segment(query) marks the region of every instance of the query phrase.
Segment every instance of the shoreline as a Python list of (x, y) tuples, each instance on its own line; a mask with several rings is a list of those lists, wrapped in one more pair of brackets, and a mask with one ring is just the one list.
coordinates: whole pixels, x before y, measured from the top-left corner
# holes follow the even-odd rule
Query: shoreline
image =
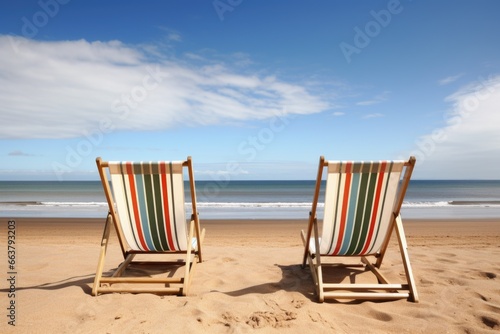
[[(106, 217), (99, 218), (93, 217), (30, 217), (0, 216), (0, 220), (9, 220), (24, 221), (30, 223), (37, 221), (43, 222), (47, 222), (51, 221), (55, 223), (74, 222), (86, 222), (90, 223), (105, 222)], [(410, 223), (408, 224), (419, 223), (433, 222), (440, 223), (452, 222), (461, 223), (486, 222), (498, 222), (500, 225), (500, 217), (497, 218), (482, 217), (478, 218), (414, 218), (403, 218), (403, 223)], [(234, 222), (248, 223), (253, 222), (273, 222), (280, 223), (289, 222), (293, 223), (306, 222), (307, 224), (308, 219), (266, 218), (222, 218), (220, 219), (200, 219), (201, 223), (207, 223), (211, 224), (215, 223)]]
[[(300, 231), (307, 228), (308, 220), (304, 219), (209, 219), (200, 221), (202, 228), (206, 229), (206, 244), (215, 246), (221, 243), (227, 245), (239, 245), (239, 239), (249, 239), (261, 245), (276, 243), (276, 247), (286, 245), (301, 246)], [(407, 219), (402, 221), (409, 246), (430, 243), (435, 245), (457, 243), (473, 244), (480, 247), (482, 242), (493, 243), (497, 237), (500, 241), (500, 219), (481, 218), (483, 219)], [(14, 218), (18, 227), (19, 240), (27, 239), (27, 241), (38, 240), (42, 242), (70, 242), (67, 236), (77, 236), (80, 242), (91, 243), (95, 244), (100, 242), (105, 222), (104, 218), (45, 218)], [(8, 222), (9, 218), (0, 218), (0, 221)]]
[[(25, 333), (48, 332), (64, 333), (123, 332), (158, 333), (248, 333), (258, 329), (265, 333), (363, 333), (367, 330), (376, 334), (395, 333), (494, 333), (500, 329), (500, 253), (500, 221), (495, 219), (465, 220), (403, 220), (409, 255), (420, 299), (419, 304), (403, 300), (382, 302), (372, 301), (333, 301), (318, 304), (310, 271), (301, 267), (303, 252), (300, 230), (306, 228), (308, 220), (267, 220), (263, 219), (227, 220), (200, 220), (206, 232), (203, 248), (204, 262), (197, 265), (189, 296), (182, 297), (147, 294), (109, 294), (92, 297), (91, 290), (97, 264), (105, 218), (13, 218), (16, 223), (15, 296), (9, 300), (16, 303), (16, 327), (7, 325), (7, 298), (0, 306), (3, 310), (0, 326), (2, 333)], [(381, 271), (390, 281), (399, 282), (403, 270), (399, 251), (393, 234)], [(123, 260), (115, 233), (112, 228), (105, 266), (105, 273), (120, 264)], [(0, 268), (7, 273), (7, 218), (0, 219), (0, 253), (5, 263)], [(351, 273), (346, 276), (345, 280), (366, 280), (365, 273)], [(0, 285), (1, 293), (10, 292), (6, 279)], [(162, 274), (161, 269), (152, 274)]]

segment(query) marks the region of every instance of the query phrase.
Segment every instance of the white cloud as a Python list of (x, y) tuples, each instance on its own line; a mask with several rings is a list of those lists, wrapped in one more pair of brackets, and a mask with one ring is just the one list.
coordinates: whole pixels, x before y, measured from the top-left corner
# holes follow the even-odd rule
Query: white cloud
[(216, 176), (227, 175), (231, 176), (236, 175), (249, 174), (249, 172), (245, 170), (238, 170), (234, 171), (224, 170), (197, 170), (196, 173), (197, 175), (201, 175)]
[(125, 45), (118, 41), (103, 42), (71, 41), (47, 42), (0, 35), (0, 121), (3, 127), (0, 138), (65, 138), (78, 137), (105, 127), (106, 131), (137, 130), (142, 131), (163, 129), (179, 126), (203, 125), (239, 121), (265, 119), (277, 115), (318, 113), (330, 107), (325, 100), (312, 94), (303, 86), (285, 82), (271, 76), (238, 73), (221, 63), (208, 65), (193, 65), (187, 60), (151, 60), (151, 55), (138, 48)]
[(445, 85), (447, 85), (456, 81), (463, 76), (463, 73), (453, 76), (450, 76), (445, 78), (438, 81), (438, 84), (442, 86)]
[(363, 119), (378, 118), (383, 117), (384, 115), (380, 113), (372, 113), (374, 114), (370, 114), (363, 116)]
[(166, 36), (166, 40), (169, 41), (178, 42), (182, 41), (182, 37), (180, 33), (177, 31), (168, 27), (160, 26), (159, 29), (165, 32)]
[(337, 117), (345, 115), (345, 112), (335, 112), (334, 111), (333, 116)]
[(170, 32), (172, 33), (169, 33), (167, 37), (169, 39), (167, 40), (177, 41), (181, 41), (181, 39), (182, 39), (180, 34), (174, 32)]
[(387, 100), (390, 93), (391, 92), (386, 91), (376, 96), (373, 99), (357, 102), (356, 105), (361, 106), (367, 106), (381, 103)]
[(500, 75), (486, 79), (480, 79), (445, 99), (451, 103), (452, 107), (447, 116), (446, 124), (441, 128), (420, 138), (416, 144), (417, 148), (411, 153), (417, 156), (417, 166), (416, 171), (421, 178), (438, 178), (500, 179), (500, 124)]

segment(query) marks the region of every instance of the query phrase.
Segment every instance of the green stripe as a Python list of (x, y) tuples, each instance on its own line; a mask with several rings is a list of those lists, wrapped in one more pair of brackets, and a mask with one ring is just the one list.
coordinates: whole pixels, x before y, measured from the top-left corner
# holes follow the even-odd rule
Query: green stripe
[[(158, 231), (161, 245), (160, 250), (169, 250), (168, 244), (166, 238), (165, 223), (164, 225), (165, 220), (163, 214), (162, 192), (161, 189), (161, 181), (159, 171), (153, 174), (153, 181), (154, 191), (156, 195), (155, 198), (155, 203)], [(159, 169), (159, 165), (154, 165), (155, 169)]]
[(345, 227), (344, 234), (342, 237), (342, 245), (338, 254), (346, 255), (349, 248), (351, 244), (353, 235), (355, 222), (357, 205), (359, 194), (360, 187), (361, 177), (358, 171), (358, 168), (354, 168), (357, 164), (354, 164), (353, 167), (354, 172), (351, 177), (350, 194), (348, 201), (347, 219), (345, 223)]
[(367, 188), (368, 183), (369, 175), (368, 173), (361, 173), (360, 176), (361, 180), (357, 199), (355, 199), (355, 203), (349, 203), (352, 205), (356, 205), (356, 212), (354, 221), (354, 225), (349, 247), (346, 252), (346, 255), (352, 255), (357, 247), (360, 240), (360, 233), (363, 223), (363, 213), (365, 204)]
[(152, 182), (152, 178), (151, 174), (143, 174), (144, 181), (144, 185), (146, 201), (146, 206), (148, 221), (150, 229), (152, 239), (154, 246), (154, 250), (161, 250), (161, 245), (159, 239), (157, 225), (157, 221), (155, 211), (155, 203)]
[(363, 219), (363, 225), (360, 236), (360, 241), (357, 248), (354, 251), (355, 254), (359, 254), (362, 251), (367, 240), (367, 234), (369, 229), (373, 206), (373, 202), (375, 197), (376, 184), (377, 178), (377, 174), (377, 172), (370, 173), (370, 179), (368, 189), (366, 204), (365, 213)]
[(134, 178), (136, 190), (136, 194), (131, 194), (136, 196), (137, 200), (139, 213), (140, 217), (140, 224), (142, 228), (142, 232), (149, 251), (150, 250), (154, 250), (155, 247), (151, 238), (151, 234), (150, 227), (148, 223), (147, 208), (147, 200), (145, 190), (145, 180), (142, 174), (141, 164), (137, 163), (132, 165), (134, 173)]

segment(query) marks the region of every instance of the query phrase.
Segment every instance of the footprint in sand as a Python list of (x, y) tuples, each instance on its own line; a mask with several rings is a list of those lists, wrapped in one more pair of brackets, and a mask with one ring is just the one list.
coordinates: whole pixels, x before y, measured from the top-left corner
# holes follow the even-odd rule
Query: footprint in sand
[(481, 294), (477, 293), (476, 294), (480, 299), (484, 301), (488, 301), (488, 298), (485, 296)]
[(457, 255), (453, 253), (449, 253), (443, 252), (438, 254), (441, 256), (452, 257), (456, 257)]
[(485, 303), (482, 303), (482, 308), (487, 311), (493, 312), (499, 314), (500, 314), (500, 305), (490, 302), (491, 298), (481, 294), (477, 293), (475, 293), (477, 297), (483, 301)]
[(498, 276), (494, 273), (488, 272), (481, 272), (481, 276), (485, 277), (489, 279), (494, 279)]
[(224, 312), (221, 316), (222, 320), (220, 322), (224, 324), (226, 327), (230, 327), (232, 324), (237, 323), (240, 321), (238, 317), (234, 315), (230, 312)]
[(468, 284), (465, 281), (457, 278), (449, 278), (444, 281), (446, 281), (448, 286), (465, 286)]
[(370, 314), (374, 319), (387, 322), (388, 322), (394, 319), (393, 318), (390, 314), (378, 311), (371, 310)]
[(458, 261), (447, 258), (438, 258), (438, 261), (443, 263), (456, 264), (460, 263)]
[(297, 309), (301, 308), (304, 305), (305, 301), (301, 300), (294, 300), (296, 299), (292, 300), (291, 304)]
[(326, 328), (328, 327), (333, 330), (334, 328), (334, 326), (325, 319), (320, 313), (314, 312), (309, 312), (308, 314), (311, 321), (315, 323), (320, 323)]
[(275, 312), (255, 312), (251, 315), (246, 323), (253, 328), (258, 328), (269, 327), (278, 328), (289, 327), (290, 325), (289, 321), (297, 319), (297, 314), (293, 312), (287, 311), (282, 311), (277, 313)]
[(483, 324), (493, 329), (500, 329), (500, 322), (496, 319), (490, 316), (484, 315), (480, 317), (480, 318)]
[(421, 280), (420, 278), (420, 283), (419, 285), (423, 287), (427, 287), (432, 286), (435, 284), (434, 281), (429, 280), (424, 278), (422, 278)]

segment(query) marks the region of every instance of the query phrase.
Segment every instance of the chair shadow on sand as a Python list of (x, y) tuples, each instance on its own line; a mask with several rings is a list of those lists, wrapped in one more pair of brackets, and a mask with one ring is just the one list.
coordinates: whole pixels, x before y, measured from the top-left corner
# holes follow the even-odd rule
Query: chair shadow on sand
[[(271, 294), (280, 291), (293, 292), (297, 292), (303, 295), (311, 301), (316, 302), (314, 285), (309, 268), (302, 268), (299, 264), (289, 265), (284, 265), (274, 264), (281, 270), (282, 276), (278, 282), (269, 282), (251, 286), (242, 289), (231, 291), (223, 291), (214, 289), (209, 292), (218, 292), (233, 297), (238, 297), (251, 294)], [(50, 282), (32, 286), (16, 287), (16, 291), (29, 290), (35, 289), (52, 291), (76, 286), (81, 288), (86, 295), (92, 295), (92, 285), (94, 281), (95, 273), (91, 274), (76, 276), (53, 282)], [(183, 264), (181, 262), (179, 265), (171, 264), (162, 268), (157, 266), (144, 264), (130, 266), (126, 271), (126, 276), (131, 277), (157, 276), (158, 275), (170, 277), (174, 276), (177, 271), (183, 268)], [(350, 283), (355, 283), (358, 277), (367, 271), (363, 269), (354, 267), (333, 268), (326, 266), (323, 273), (324, 277), (332, 282), (341, 283), (347, 279)], [(364, 302), (360, 300), (354, 300), (350, 301), (343, 301), (344, 304), (358, 304)], [(111, 268), (103, 274), (107, 275), (112, 274), (117, 268)], [(10, 289), (0, 289), (0, 292), (8, 293)], [(328, 302), (340, 302), (332, 300)]]
[[(282, 270), (282, 277), (280, 281), (260, 284), (233, 291), (227, 291), (213, 290), (210, 292), (219, 292), (232, 297), (237, 297), (249, 294), (271, 294), (279, 291), (294, 292), (300, 293), (313, 302), (317, 302), (317, 298), (314, 285), (309, 268), (302, 268), (301, 265), (283, 265), (275, 264)], [(358, 277), (370, 271), (361, 267), (363, 265), (354, 265), (351, 267), (343, 267), (335, 268), (326, 266), (323, 274), (325, 278), (334, 283), (340, 283), (348, 281), (352, 284), (357, 283)], [(327, 303), (358, 304), (363, 303), (363, 300), (328, 300)], [(383, 300), (374, 300), (371, 302), (379, 303), (384, 302)]]
[[(75, 276), (53, 282), (49, 282), (31, 286), (16, 286), (15, 290), (16, 292), (26, 290), (47, 290), (49, 291), (62, 289), (75, 286), (80, 287), (85, 294), (90, 295), (92, 294), (92, 285), (94, 282), (95, 273), (85, 275)], [(178, 264), (180, 265), (172, 264), (159, 269), (158, 265), (149, 265), (145, 264), (139, 265), (131, 265), (126, 271), (126, 277), (139, 277), (150, 276), (150, 277), (159, 275), (169, 277), (173, 277), (177, 271), (183, 268), (183, 263)], [(106, 275), (111, 275), (117, 268), (113, 268), (103, 273)], [(8, 289), (0, 289), (0, 293), (9, 293), (11, 289), (7, 288)]]
[(300, 265), (284, 265), (274, 264), (282, 271), (282, 277), (280, 281), (264, 283), (258, 285), (250, 286), (242, 289), (231, 291), (211, 290), (211, 292), (219, 292), (233, 297), (237, 297), (249, 294), (270, 294), (278, 291), (297, 292), (312, 300), (314, 297), (313, 293), (314, 291), (310, 274), (307, 270), (302, 269)]
[[(91, 294), (91, 285), (93, 281), (95, 274), (94, 273), (90, 274), (71, 277), (54, 282), (43, 283), (38, 285), (30, 286), (16, 286), (15, 291), (17, 292), (25, 290), (49, 290), (49, 291), (62, 289), (70, 287), (77, 286), (83, 290), (85, 294)], [(7, 289), (0, 289), (0, 292), (8, 293), (11, 290)]]

